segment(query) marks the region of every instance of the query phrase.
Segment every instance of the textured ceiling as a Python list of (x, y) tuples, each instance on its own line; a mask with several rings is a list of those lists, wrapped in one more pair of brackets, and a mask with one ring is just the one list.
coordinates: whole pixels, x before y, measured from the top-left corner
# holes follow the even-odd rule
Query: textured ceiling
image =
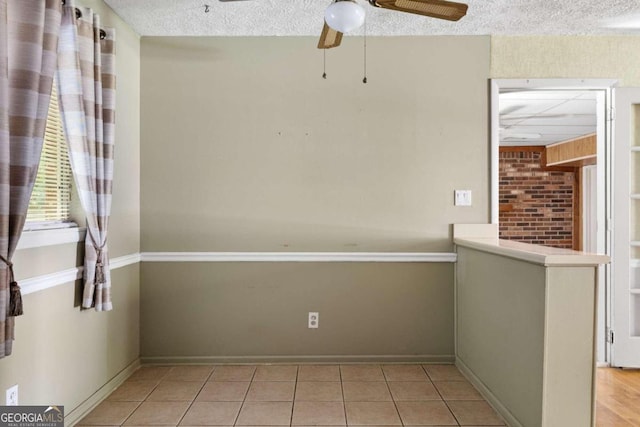
[[(358, 0), (365, 8), (367, 15), (367, 34), (391, 36), (412, 35), (493, 35), (640, 34), (640, 0), (468, 0), (469, 9), (467, 15), (457, 22), (449, 22), (410, 14), (370, 7), (364, 0)], [(300, 36), (319, 35), (322, 27), (324, 10), (332, 0), (254, 0), (231, 2), (221, 2), (217, 0), (105, 0), (141, 36)], [(362, 35), (362, 28), (355, 31), (355, 35)]]

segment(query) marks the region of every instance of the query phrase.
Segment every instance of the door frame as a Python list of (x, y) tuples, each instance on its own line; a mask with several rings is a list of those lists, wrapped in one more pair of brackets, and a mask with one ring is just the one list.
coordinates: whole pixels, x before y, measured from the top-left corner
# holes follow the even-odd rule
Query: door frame
[[(612, 288), (612, 334), (615, 333), (615, 339), (611, 349), (610, 366), (640, 368), (640, 361), (637, 356), (639, 347), (637, 334), (631, 332), (630, 284), (640, 266), (639, 257), (631, 253), (631, 243), (638, 238), (637, 231), (634, 225), (638, 214), (638, 206), (636, 200), (631, 198), (632, 192), (638, 192), (637, 185), (631, 185), (639, 176), (635, 166), (638, 161), (638, 153), (631, 152), (636, 130), (631, 128), (633, 121), (634, 106), (640, 105), (640, 88), (627, 88), (619, 88), (615, 93), (616, 119), (615, 128), (616, 148), (614, 161), (616, 166), (614, 178), (616, 182), (614, 197), (617, 207), (614, 218), (616, 226), (615, 233), (616, 237), (614, 250), (617, 261), (613, 269), (613, 277), (615, 282)], [(633, 207), (635, 217), (631, 217)]]
[[(599, 203), (603, 208), (603, 225), (599, 231), (601, 243), (598, 249), (611, 257), (613, 245), (611, 228), (613, 215), (612, 193), (613, 177), (612, 171), (613, 141), (612, 121), (613, 91), (619, 81), (615, 79), (490, 79), (490, 137), (491, 141), (490, 152), (490, 223), (499, 225), (499, 97), (500, 90), (525, 90), (529, 91), (542, 90), (597, 90), (604, 95), (604, 111), (598, 108), (599, 121), (598, 133), (602, 133), (604, 138), (598, 138), (598, 165), (604, 165), (598, 169), (598, 182), (604, 182), (604, 191), (598, 193)], [(611, 266), (607, 265), (599, 268), (599, 282), (596, 333), (598, 365), (608, 365), (611, 361), (611, 346), (607, 336), (612, 324), (611, 311), (612, 307), (611, 292)], [(605, 129), (600, 129), (603, 122)]]

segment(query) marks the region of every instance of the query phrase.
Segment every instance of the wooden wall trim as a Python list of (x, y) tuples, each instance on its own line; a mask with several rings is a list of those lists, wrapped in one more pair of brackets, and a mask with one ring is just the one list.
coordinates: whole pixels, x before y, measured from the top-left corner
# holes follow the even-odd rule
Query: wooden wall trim
[(546, 146), (545, 153), (545, 166), (575, 166), (579, 167), (591, 164), (595, 164), (597, 154), (596, 133), (564, 141)]

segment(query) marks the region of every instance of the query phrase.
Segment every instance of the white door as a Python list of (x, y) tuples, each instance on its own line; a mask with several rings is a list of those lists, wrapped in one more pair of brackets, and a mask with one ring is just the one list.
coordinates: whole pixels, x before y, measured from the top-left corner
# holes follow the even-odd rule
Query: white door
[(617, 88), (615, 92), (615, 112), (613, 168), (614, 177), (613, 194), (613, 208), (614, 257), (612, 263), (613, 275), (612, 298), (611, 365), (619, 367), (640, 367), (640, 88)]

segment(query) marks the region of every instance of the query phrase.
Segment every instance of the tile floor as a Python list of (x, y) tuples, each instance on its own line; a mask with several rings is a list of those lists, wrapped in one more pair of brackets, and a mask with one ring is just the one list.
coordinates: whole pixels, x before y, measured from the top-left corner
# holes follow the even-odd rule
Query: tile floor
[(186, 426), (425, 426), (489, 426), (504, 425), (501, 419), (454, 366), (450, 365), (366, 365), (290, 365), (150, 366), (141, 368), (82, 420), (77, 426), (147, 426), (151, 425)]

